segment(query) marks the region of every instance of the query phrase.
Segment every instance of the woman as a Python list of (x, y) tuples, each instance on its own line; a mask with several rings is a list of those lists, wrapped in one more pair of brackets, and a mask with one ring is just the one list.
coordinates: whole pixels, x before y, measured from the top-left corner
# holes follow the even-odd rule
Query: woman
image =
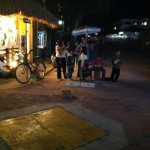
[(66, 75), (66, 54), (65, 45), (61, 42), (57, 42), (55, 49), (56, 53), (56, 58), (57, 72), (57, 78), (58, 80), (62, 80), (61, 69), (62, 67), (63, 71), (63, 75), (65, 79), (67, 78)]

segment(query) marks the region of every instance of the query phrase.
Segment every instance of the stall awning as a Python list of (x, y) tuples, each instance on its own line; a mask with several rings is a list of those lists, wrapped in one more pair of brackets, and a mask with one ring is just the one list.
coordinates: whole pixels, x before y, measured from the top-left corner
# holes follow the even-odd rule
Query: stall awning
[(0, 0), (0, 15), (11, 15), (15, 14), (24, 16), (28, 18), (29, 17), (33, 18), (33, 20), (37, 20), (42, 23), (46, 24), (52, 28), (57, 28), (58, 26), (58, 21), (47, 9), (43, 7), (31, 0)]
[(86, 35), (96, 33), (101, 32), (101, 29), (97, 27), (83, 27), (81, 28), (77, 28), (72, 31), (72, 35), (75, 36), (82, 35)]

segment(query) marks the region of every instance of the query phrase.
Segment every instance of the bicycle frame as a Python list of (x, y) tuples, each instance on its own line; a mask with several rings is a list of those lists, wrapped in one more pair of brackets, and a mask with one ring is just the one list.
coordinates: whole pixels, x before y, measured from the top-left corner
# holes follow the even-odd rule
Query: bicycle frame
[(27, 53), (28, 52), (23, 53), (24, 57), (23, 61), (24, 63), (28, 63), (29, 59), (28, 61), (28, 55), (34, 50), (32, 49)]
[(27, 83), (30, 79), (32, 74), (36, 74), (36, 77), (40, 79), (44, 78), (46, 67), (44, 63), (42, 62), (41, 61), (38, 56), (34, 58), (38, 59), (37, 60), (32, 62), (33, 61), (28, 60), (28, 56), (31, 51), (32, 51), (34, 50), (30, 50), (29, 53), (25, 53), (23, 54), (24, 56), (23, 62), (19, 64), (16, 68), (15, 73), (15, 77), (18, 82), (23, 83)]
[(31, 72), (32, 74), (36, 72), (38, 67), (38, 63), (34, 62), (32, 64), (32, 62), (28, 60), (28, 64)]
[[(23, 63), (29, 67), (31, 74), (35, 73), (37, 68), (37, 65), (35, 61), (35, 63), (30, 61), (28, 58), (28, 55), (33, 51), (32, 48), (29, 52), (29, 53), (22, 54), (24, 55), (24, 59)], [(33, 70), (31, 69), (34, 68)]]

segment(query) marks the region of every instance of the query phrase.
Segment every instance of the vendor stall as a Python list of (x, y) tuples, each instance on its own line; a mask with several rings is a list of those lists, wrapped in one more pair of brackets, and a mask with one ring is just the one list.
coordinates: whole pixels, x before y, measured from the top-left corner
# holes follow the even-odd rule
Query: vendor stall
[(86, 26), (88, 27), (77, 28), (72, 31), (72, 35), (75, 36), (82, 35), (86, 35), (86, 37), (89, 33), (90, 34), (101, 32), (101, 29), (97, 27), (96, 27)]
[[(82, 45), (86, 46), (88, 59), (90, 60), (93, 59), (94, 55), (93, 56), (94, 52), (93, 54), (96, 45), (97, 45), (99, 41), (99, 37), (97, 36), (99, 32), (100, 33), (101, 32), (101, 28), (88, 26), (84, 26), (86, 27), (77, 28), (72, 31), (72, 35), (76, 41), (77, 36), (78, 38), (79, 36), (81, 40), (82, 37)], [(93, 34), (95, 36), (90, 36)]]

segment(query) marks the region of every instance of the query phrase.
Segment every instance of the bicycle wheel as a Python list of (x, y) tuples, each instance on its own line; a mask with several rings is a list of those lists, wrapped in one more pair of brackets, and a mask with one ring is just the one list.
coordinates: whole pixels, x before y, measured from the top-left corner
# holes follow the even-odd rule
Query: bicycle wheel
[(31, 78), (31, 74), (29, 66), (25, 65), (27, 64), (22, 63), (18, 65), (15, 71), (15, 77), (17, 81), (23, 84), (27, 83), (30, 79)]
[(37, 77), (40, 79), (44, 78), (46, 70), (46, 67), (44, 63), (42, 62), (38, 62), (37, 65)]

